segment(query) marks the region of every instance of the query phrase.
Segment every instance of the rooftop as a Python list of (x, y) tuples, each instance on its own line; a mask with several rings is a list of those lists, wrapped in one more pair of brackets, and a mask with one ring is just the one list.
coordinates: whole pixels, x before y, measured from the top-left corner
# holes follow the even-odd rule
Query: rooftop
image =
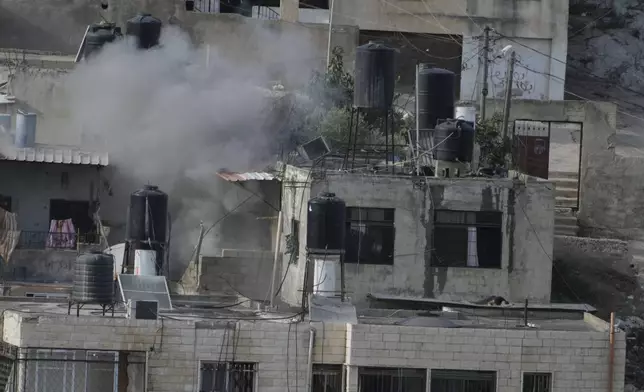
[[(392, 325), (434, 328), (515, 329), (561, 331), (604, 331), (608, 329), (608, 324), (584, 311), (580, 307), (571, 305), (535, 305), (528, 310), (526, 323), (526, 313), (514, 307), (486, 306), (459, 308), (452, 306), (440, 306), (435, 310), (420, 310), (373, 308), (357, 310), (357, 324)], [(160, 319), (198, 323), (203, 322), (226, 322), (242, 320), (284, 323), (299, 320), (301, 316), (299, 308), (282, 309), (277, 311), (266, 310), (263, 304), (237, 295), (220, 294), (216, 295), (172, 295), (173, 310), (159, 310)], [(61, 298), (37, 298), (0, 296), (0, 311), (15, 312), (25, 317), (76, 317), (77, 307), (70, 308), (68, 302)], [(339, 300), (325, 299), (320, 300), (314, 299), (313, 303), (317, 311), (312, 310), (314, 317), (306, 316), (305, 321), (346, 324), (355, 322), (356, 310), (346, 310), (353, 307), (349, 304), (341, 304)], [(111, 310), (104, 315), (100, 305), (86, 305), (77, 311), (80, 318), (93, 318), (92, 324), (101, 324), (100, 319), (126, 318), (123, 306), (117, 306), (112, 316)], [(70, 292), (71, 287), (67, 285), (21, 285), (17, 284), (16, 294), (27, 291), (38, 292), (45, 288), (50, 292)], [(352, 311), (354, 321), (350, 321)], [(434, 305), (441, 304), (435, 300)]]
[(47, 163), (64, 164), (81, 165), (108, 166), (109, 161), (107, 153), (85, 151), (72, 147), (62, 146), (38, 145), (32, 148), (26, 148), (4, 147), (0, 153), (0, 160), (4, 160), (24, 162)]

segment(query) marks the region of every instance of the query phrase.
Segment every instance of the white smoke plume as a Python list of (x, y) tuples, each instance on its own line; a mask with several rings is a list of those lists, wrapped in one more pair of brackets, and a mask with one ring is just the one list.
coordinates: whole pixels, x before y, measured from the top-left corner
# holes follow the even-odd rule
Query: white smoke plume
[[(126, 40), (106, 46), (100, 54), (79, 66), (69, 76), (66, 85), (74, 125), (82, 129), (84, 147), (109, 153), (114, 172), (111, 178), (112, 196), (103, 196), (101, 200), (102, 218), (125, 222), (128, 194), (145, 184), (155, 184), (170, 196), (172, 219), (172, 274), (175, 278), (187, 263), (198, 236), (200, 219), (208, 227), (249, 194), (217, 179), (216, 172), (220, 169), (242, 170), (261, 169), (263, 164), (274, 159), (271, 148), (279, 128), (274, 99), (268, 99), (266, 91), (257, 87), (268, 85), (272, 78), (267, 70), (274, 68), (276, 52), (281, 55), (282, 75), (296, 75), (301, 83), (310, 75), (311, 43), (307, 36), (294, 36), (281, 42), (273, 42), (273, 49), (261, 54), (258, 62), (237, 63), (213, 49), (209, 50), (209, 59), (207, 67), (203, 50), (193, 47), (188, 36), (172, 25), (163, 29), (160, 47), (149, 51), (138, 51)], [(230, 220), (211, 231), (202, 252), (206, 254), (218, 246), (217, 236)], [(243, 239), (249, 248), (253, 248), (253, 232), (245, 232)], [(246, 204), (263, 203), (257, 199)]]

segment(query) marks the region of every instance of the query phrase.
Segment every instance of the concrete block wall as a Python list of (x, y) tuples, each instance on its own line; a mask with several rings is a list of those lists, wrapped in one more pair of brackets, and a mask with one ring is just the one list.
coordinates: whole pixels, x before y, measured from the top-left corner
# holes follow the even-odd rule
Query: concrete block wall
[(288, 324), (268, 321), (248, 322), (220, 321), (209, 324), (171, 320), (155, 321), (102, 317), (44, 316), (32, 317), (6, 311), (3, 335), (5, 342), (24, 348), (31, 347), (67, 349), (93, 349), (149, 352), (148, 373), (148, 392), (189, 392), (198, 390), (200, 361), (231, 361), (256, 363), (257, 390), (264, 392), (283, 392), (288, 382), (291, 391), (308, 392), (306, 381), (309, 337), (310, 326), (316, 329), (314, 362), (340, 364), (344, 362), (346, 330), (345, 325), (319, 324)]
[[(357, 392), (358, 368), (363, 366), (407, 368), (497, 371), (498, 392), (520, 391), (522, 372), (553, 372), (554, 392), (577, 391), (599, 392), (607, 389), (609, 344), (606, 323), (596, 320), (592, 324), (597, 332), (468, 328), (438, 328), (359, 324), (355, 325), (313, 323), (289, 324), (274, 321), (204, 322), (169, 320), (160, 321), (136, 320), (103, 317), (35, 316), (8, 311), (4, 315), (3, 338), (5, 342), (21, 347), (120, 350), (148, 352), (149, 392), (198, 391), (200, 361), (231, 361), (256, 363), (257, 390), (263, 392), (282, 392), (286, 389), (301, 392), (307, 391), (307, 367), (309, 332), (312, 326), (316, 331), (313, 358), (314, 363), (347, 365), (347, 392)], [(623, 333), (616, 333), (614, 391), (623, 391), (625, 357), (625, 337)]]
[[(609, 337), (608, 332), (578, 332), (568, 331), (442, 328), (406, 327), (383, 325), (359, 325), (347, 326), (347, 344), (349, 363), (347, 392), (358, 392), (358, 367), (400, 367), (428, 369), (436, 369), (497, 371), (497, 392), (515, 392), (521, 390), (523, 372), (552, 372), (553, 392), (587, 391), (598, 392), (608, 390), (608, 377)], [(614, 391), (622, 391), (624, 387), (625, 334), (616, 334)]]
[[(298, 264), (289, 266), (281, 296), (288, 303), (300, 303), (303, 284), (306, 255), (305, 235), (307, 209), (303, 208), (309, 197), (323, 191), (333, 192), (344, 200), (348, 207), (395, 208), (394, 265), (382, 265), (346, 263), (345, 268), (346, 287), (353, 303), (363, 304), (367, 294), (371, 292), (405, 296), (430, 297), (448, 300), (466, 299), (475, 300), (498, 295), (513, 301), (549, 302), (554, 228), (554, 192), (551, 183), (530, 181), (526, 184), (516, 184), (510, 179), (489, 180), (472, 178), (452, 179), (426, 178), (427, 186), (414, 186), (411, 178), (347, 174), (327, 174), (324, 179), (314, 181), (310, 188), (303, 186), (308, 171), (289, 166), (282, 194), (284, 199), (282, 207), (286, 217), (284, 235), (289, 233), (290, 219), (299, 216), (301, 230), (299, 260)], [(503, 243), (500, 269), (468, 268), (439, 268), (431, 265), (431, 253), (433, 237), (433, 214), (435, 209), (446, 209), (459, 211), (503, 211), (502, 229)], [(289, 178), (298, 179), (292, 187)], [(284, 275), (287, 264), (283, 262), (282, 269)]]

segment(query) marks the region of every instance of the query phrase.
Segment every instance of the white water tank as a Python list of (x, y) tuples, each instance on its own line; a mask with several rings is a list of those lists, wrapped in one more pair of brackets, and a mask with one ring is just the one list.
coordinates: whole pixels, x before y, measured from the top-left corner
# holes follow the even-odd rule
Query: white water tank
[(149, 276), (156, 276), (156, 257), (157, 253), (153, 250), (146, 250), (138, 249), (135, 250), (134, 271), (134, 275)]
[(114, 259), (114, 279), (116, 280), (119, 274), (121, 274), (123, 262), (125, 251), (125, 243), (116, 244), (106, 249), (104, 252), (105, 253), (113, 255)]
[(16, 127), (14, 141), (15, 146), (19, 148), (29, 148), (34, 147), (35, 142), (37, 117), (35, 113), (24, 112), (19, 110), (16, 115)]
[(313, 293), (317, 295), (328, 297), (340, 296), (339, 278), (340, 280), (340, 264), (338, 255), (323, 255), (314, 258), (314, 272)]
[(457, 103), (455, 106), (454, 118), (458, 120), (464, 120), (473, 123), (476, 127), (476, 118), (477, 110), (475, 104), (465, 103)]

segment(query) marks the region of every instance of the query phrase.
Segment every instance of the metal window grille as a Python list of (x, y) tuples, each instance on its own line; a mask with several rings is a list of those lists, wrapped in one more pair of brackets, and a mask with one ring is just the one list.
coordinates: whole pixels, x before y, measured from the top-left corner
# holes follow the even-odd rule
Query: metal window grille
[(201, 372), (201, 381), (200, 392), (253, 392), (254, 390), (256, 367), (254, 363), (226, 362), (202, 362), (200, 370)]
[[(67, 350), (47, 349), (28, 349), (21, 352), (16, 362), (18, 370), (13, 372), (12, 389), (24, 392), (115, 392), (119, 391), (118, 378), (118, 372), (120, 353), (111, 351)], [(143, 377), (145, 365), (144, 358), (140, 353), (126, 353), (128, 366), (137, 376), (130, 380), (131, 385), (143, 385), (144, 381)]]
[(442, 267), (468, 267), (491, 268), (501, 268), (503, 232), (502, 223), (503, 213), (496, 211), (468, 211), (436, 210), (434, 216), (433, 245), (432, 243), (431, 261), (432, 265)]
[(394, 260), (394, 242), (395, 240), (394, 209), (366, 208), (348, 207), (347, 214), (346, 253), (345, 262), (349, 263), (393, 265)]
[(333, 365), (313, 364), (312, 385), (312, 392), (340, 392), (343, 390), (342, 385), (343, 370), (341, 365)]
[(452, 370), (432, 370), (430, 387), (431, 391), (452, 392), (496, 392), (496, 372), (492, 371), (474, 371)]
[(426, 369), (383, 368), (360, 368), (358, 372), (358, 392), (424, 392), (426, 389)]
[(552, 383), (552, 377), (551, 373), (524, 373), (523, 378), (523, 392), (550, 392)]

